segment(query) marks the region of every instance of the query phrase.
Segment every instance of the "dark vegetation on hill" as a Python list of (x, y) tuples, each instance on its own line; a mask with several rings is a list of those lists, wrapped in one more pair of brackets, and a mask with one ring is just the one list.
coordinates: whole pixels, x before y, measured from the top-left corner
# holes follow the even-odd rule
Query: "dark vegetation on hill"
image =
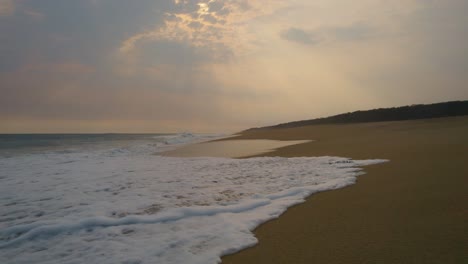
[(312, 125), (329, 124), (337, 124), (358, 123), (373, 122), (396, 121), (411, 120), (459, 116), (468, 115), (468, 101), (453, 101), (451, 102), (438, 103), (425, 105), (415, 105), (399, 107), (374, 109), (373, 110), (359, 111), (341, 114), (324, 118), (322, 118), (285, 123), (267, 127), (253, 129), (288, 128)]

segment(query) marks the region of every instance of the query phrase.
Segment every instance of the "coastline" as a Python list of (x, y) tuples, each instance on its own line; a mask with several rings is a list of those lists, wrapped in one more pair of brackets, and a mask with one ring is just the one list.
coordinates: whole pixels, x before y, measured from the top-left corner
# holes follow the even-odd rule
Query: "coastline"
[(246, 139), (311, 140), (316, 141), (287, 147), (262, 155), (291, 157), (306, 156), (336, 156), (360, 159), (378, 158), (391, 160), (386, 163), (365, 167), (366, 174), (359, 177), (357, 184), (338, 190), (324, 192), (313, 195), (304, 203), (290, 208), (281, 216), (258, 227), (254, 232), (259, 241), (258, 245), (222, 258), (224, 264), (237, 263), (461, 263), (468, 258), (466, 251), (467, 213), (468, 198), (466, 192), (468, 170), (465, 163), (468, 159), (468, 117), (456, 117), (424, 120), (336, 125), (320, 125), (292, 128), (247, 131), (239, 136), (225, 140)]

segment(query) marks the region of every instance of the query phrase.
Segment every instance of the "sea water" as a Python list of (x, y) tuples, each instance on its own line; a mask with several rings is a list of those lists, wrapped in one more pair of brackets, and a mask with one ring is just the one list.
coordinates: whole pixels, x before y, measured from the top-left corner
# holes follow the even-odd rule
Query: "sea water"
[(213, 136), (184, 133), (173, 135), (117, 135), (20, 135), (0, 136), (0, 263), (220, 263), (220, 256), (238, 251), (258, 242), (251, 231), (263, 222), (278, 217), (290, 206), (303, 202), (306, 197), (316, 192), (341, 188), (354, 183), (358, 175), (362, 174), (361, 166), (383, 162), (383, 160), (371, 160), (359, 161), (336, 157), (303, 157), (293, 158), (267, 157), (240, 159), (206, 157), (188, 158), (167, 157), (157, 154), (186, 144), (215, 138)]

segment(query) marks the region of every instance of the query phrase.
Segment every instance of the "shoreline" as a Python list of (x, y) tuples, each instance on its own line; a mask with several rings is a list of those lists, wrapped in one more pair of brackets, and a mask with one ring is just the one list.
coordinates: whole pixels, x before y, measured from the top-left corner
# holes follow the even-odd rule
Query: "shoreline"
[(312, 140), (316, 141), (282, 148), (262, 156), (296, 157), (301, 156), (337, 156), (355, 159), (388, 158), (390, 162), (363, 168), (366, 174), (358, 177), (357, 183), (342, 189), (314, 194), (301, 204), (291, 207), (277, 219), (269, 221), (253, 230), (260, 243), (252, 247), (222, 258), (222, 263), (382, 263), (460, 263), (468, 257), (466, 252), (467, 210), (468, 199), (466, 192), (468, 170), (465, 165), (468, 158), (468, 117), (423, 120), (334, 125), (321, 125), (293, 128), (250, 131), (226, 140), (245, 139)]
[(231, 139), (232, 138), (218, 139), (211, 141), (204, 142), (186, 145), (176, 149), (168, 151), (162, 153), (163, 156), (174, 157), (212, 157), (235, 158), (242, 158), (248, 156), (263, 156), (263, 154), (269, 153), (278, 149), (288, 146), (311, 142), (308, 140), (283, 141), (277, 140), (257, 139), (253, 140)]

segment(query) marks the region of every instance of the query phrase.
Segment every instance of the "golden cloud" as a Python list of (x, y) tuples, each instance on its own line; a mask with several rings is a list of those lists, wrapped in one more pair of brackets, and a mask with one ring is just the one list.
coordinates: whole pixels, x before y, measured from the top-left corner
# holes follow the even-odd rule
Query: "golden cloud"
[(188, 6), (195, 6), (189, 1), (185, 0), (175, 0), (176, 5), (183, 11), (165, 14), (165, 20), (162, 26), (159, 25), (150, 30), (136, 34), (125, 40), (121, 45), (119, 49), (120, 53), (126, 54), (136, 49), (139, 42), (144, 41), (160, 41), (162, 40), (185, 43), (195, 47), (199, 47), (210, 50), (214, 57), (223, 57), (227, 54), (232, 54), (241, 55), (255, 47), (256, 36), (250, 27), (250, 22), (272, 14), (277, 10), (287, 5), (284, 0), (230, 0), (226, 1), (214, 0), (203, 0), (197, 1), (194, 9), (186, 8)]

